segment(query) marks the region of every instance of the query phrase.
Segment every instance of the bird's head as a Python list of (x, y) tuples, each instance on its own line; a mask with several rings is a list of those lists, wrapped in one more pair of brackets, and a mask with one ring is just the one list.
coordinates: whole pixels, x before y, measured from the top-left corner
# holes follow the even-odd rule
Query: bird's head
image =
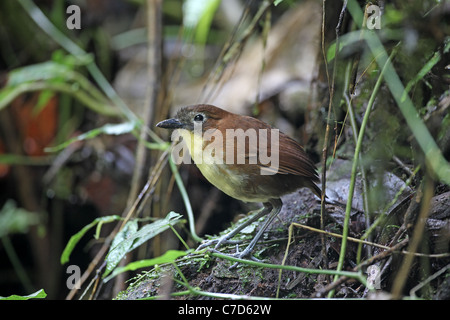
[(233, 115), (231, 113), (211, 105), (202, 104), (200, 105), (187, 106), (179, 110), (174, 118), (161, 121), (156, 126), (161, 128), (170, 129), (184, 129), (194, 133), (194, 128), (201, 128), (202, 134), (209, 129), (214, 129), (218, 128), (220, 123), (226, 118)]

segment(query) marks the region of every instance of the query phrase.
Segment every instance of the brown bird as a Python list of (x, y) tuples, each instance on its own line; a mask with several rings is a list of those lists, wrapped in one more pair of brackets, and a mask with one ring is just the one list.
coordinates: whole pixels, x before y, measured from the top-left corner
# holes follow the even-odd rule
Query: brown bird
[[(263, 207), (254, 216), (218, 240), (211, 240), (201, 245), (199, 249), (216, 243), (215, 250), (225, 243), (238, 243), (230, 239), (247, 226), (263, 216), (270, 214), (265, 222), (244, 251), (236, 252), (235, 256), (241, 258), (249, 256), (255, 245), (266, 229), (280, 211), (282, 206), (281, 196), (305, 187), (310, 188), (320, 199), (321, 191), (315, 183), (319, 181), (316, 167), (307, 155), (301, 145), (283, 133), (256, 118), (232, 113), (211, 105), (201, 104), (181, 108), (174, 118), (159, 122), (156, 126), (169, 129), (176, 129), (172, 136), (173, 140), (175, 135), (183, 137), (185, 144), (176, 145), (173, 149), (187, 151), (181, 148), (187, 147), (189, 153), (199, 169), (208, 181), (228, 195), (236, 199), (246, 202), (263, 202)], [(182, 152), (175, 152), (175, 157)]]

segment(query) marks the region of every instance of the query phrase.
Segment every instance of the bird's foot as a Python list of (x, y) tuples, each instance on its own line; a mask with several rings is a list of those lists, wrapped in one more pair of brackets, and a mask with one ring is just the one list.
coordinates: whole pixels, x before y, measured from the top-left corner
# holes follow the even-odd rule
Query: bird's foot
[[(236, 245), (236, 252), (230, 256), (240, 259), (243, 259), (247, 257), (251, 260), (258, 262), (262, 262), (262, 260), (258, 259), (252, 255), (251, 254), (253, 250), (253, 247), (249, 246), (247, 246), (244, 250), (240, 252), (239, 249), (238, 245)], [(241, 262), (236, 262), (229, 268), (230, 270), (236, 268), (240, 263)]]
[[(237, 243), (236, 245), (236, 252), (232, 254), (227, 254), (220, 251), (215, 248), (210, 249), (210, 251), (216, 253), (230, 257), (241, 259), (249, 258), (249, 260), (252, 260), (258, 262), (263, 262), (262, 260), (258, 259), (252, 255), (251, 256), (252, 249), (248, 247), (242, 251), (239, 251), (239, 247)], [(235, 268), (236, 267), (240, 264), (240, 262), (236, 262), (231, 266), (229, 268), (230, 270)], [(235, 243), (240, 242), (242, 241), (233, 241)], [(205, 245), (207, 244), (206, 242)]]
[(216, 250), (221, 246), (225, 244), (238, 244), (242, 242), (241, 240), (231, 240), (226, 235), (218, 239), (215, 239), (209, 240), (201, 244), (196, 250), (197, 251), (198, 251), (204, 248), (211, 246), (215, 244), (214, 249)]

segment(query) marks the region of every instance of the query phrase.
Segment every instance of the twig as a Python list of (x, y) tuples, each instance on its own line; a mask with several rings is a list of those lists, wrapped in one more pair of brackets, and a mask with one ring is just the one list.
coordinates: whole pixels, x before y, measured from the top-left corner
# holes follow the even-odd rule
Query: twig
[[(322, 230), (308, 226), (296, 223), (292, 223), (291, 225), (309, 230), (327, 235), (338, 238), (342, 238), (344, 236), (342, 235)], [(364, 244), (376, 247), (387, 250), (391, 248), (390, 247), (372, 242), (359, 239), (351, 237), (347, 237), (348, 240), (362, 244)]]
[[(423, 234), (425, 227), (426, 219), (429, 213), (429, 208), (431, 200), (433, 195), (434, 189), (434, 185), (430, 177), (426, 176), (423, 187), (424, 189), (419, 216), (416, 223), (414, 227), (413, 233), (407, 251), (411, 253), (416, 252), (419, 245), (422, 239)], [(393, 299), (397, 299), (401, 297), (401, 294), (414, 258), (414, 254), (407, 254), (404, 258), (402, 264), (396, 277), (392, 289), (392, 295)]]
[[(240, 55), (246, 43), (258, 28), (260, 21), (266, 12), (271, 7), (274, 0), (265, 0), (258, 6), (258, 10), (246, 28), (238, 37), (234, 42), (234, 38), (227, 42), (219, 56), (219, 57), (214, 68), (214, 72), (211, 72), (206, 83), (215, 86), (208, 91), (208, 86), (206, 86), (202, 89), (201, 100), (211, 100), (216, 93), (221, 88), (217, 84), (223, 76), (226, 67), (233, 59), (237, 59)], [(244, 13), (240, 20), (240, 24), (242, 23), (245, 17)], [(233, 37), (237, 34), (237, 30), (233, 33)]]
[[(366, 37), (366, 42), (371, 52), (375, 53), (381, 50), (382, 54), (374, 56), (378, 65), (386, 65), (386, 70), (384, 79), (406, 122), (423, 152), (426, 158), (426, 162), (429, 167), (442, 183), (450, 184), (450, 164), (445, 158), (425, 124), (417, 112), (416, 108), (408, 95), (404, 96), (405, 87), (401, 81), (399, 76), (395, 70), (386, 53), (384, 47), (376, 33), (372, 33)], [(349, 10), (353, 18), (357, 23), (361, 23), (363, 15), (359, 6), (355, 0), (350, 0)]]
[[(324, 58), (326, 72), (330, 90), (329, 95), (329, 102), (326, 128), (323, 148), (322, 161), (322, 184), (321, 207), (320, 227), (324, 231), (324, 217), (326, 213), (325, 200), (326, 192), (325, 194), (326, 186), (326, 164), (328, 152), (328, 147), (330, 131), (330, 125), (331, 113), (333, 101), (335, 86), (335, 77), (336, 73), (338, 56), (340, 40), (339, 36), (343, 18), (345, 13), (347, 4), (347, 0), (344, 1), (340, 14), (339, 18), (338, 23), (335, 29), (336, 34), (336, 38), (335, 55), (332, 79), (330, 84), (327, 60), (326, 57), (324, 41), (325, 33), (324, 29), (325, 27), (325, 6), (326, 0), (324, 0), (323, 3), (322, 34), (322, 51)], [(322, 246), (322, 253), (326, 265), (328, 264), (326, 250), (325, 240), (325, 236), (323, 234), (321, 238)]]
[[(408, 239), (406, 239), (401, 242), (375, 256), (373, 256), (369, 259), (364, 261), (360, 264), (353, 268), (352, 271), (355, 272), (359, 270), (380, 260), (384, 259), (389, 256), (393, 253), (397, 252), (408, 243)], [(338, 286), (350, 279), (346, 276), (342, 276), (334, 281), (334, 282), (323, 288), (319, 291), (315, 293), (314, 297), (320, 297), (324, 296), (328, 292), (334, 290)]]
[[(388, 65), (388, 63), (386, 62), (383, 67), (378, 78), (370, 98), (368, 102), (367, 108), (361, 126), (359, 134), (357, 143), (355, 149), (353, 161), (352, 165), (351, 178), (349, 189), (346, 209), (343, 228), (343, 236), (341, 246), (340, 254), (338, 263), (337, 270), (342, 270), (344, 262), (345, 257), (348, 233), (349, 227), (350, 215), (352, 204), (355, 184), (360, 152), (361, 152), (365, 129), (366, 128), (373, 105)], [(390, 56), (387, 61), (391, 60), (396, 51), (397, 50), (393, 50)], [(337, 277), (334, 279), (337, 280)]]
[(311, 274), (325, 274), (330, 275), (345, 276), (356, 279), (365, 285), (366, 280), (360, 273), (356, 272), (341, 271), (325, 269), (312, 269), (294, 266), (286, 265), (273, 264), (256, 261), (238, 258), (217, 252), (218, 251), (214, 251), (209, 254), (215, 257), (253, 266), (274, 269), (279, 269), (293, 271), (301, 272)]
[(186, 189), (185, 188), (181, 177), (175, 164), (173, 161), (169, 160), (170, 167), (175, 178), (175, 181), (178, 187), (182, 197), (185, 204), (186, 209), (188, 217), (190, 232), (193, 239), (197, 242), (201, 242), (203, 239), (199, 237), (196, 233), (195, 228), (195, 221), (193, 212)]
[[(355, 143), (355, 146), (358, 140), (358, 129), (355, 115), (352, 104), (353, 98), (352, 94), (350, 98), (348, 95), (347, 88), (351, 91), (355, 90), (357, 83), (350, 84), (350, 68), (351, 66), (349, 61), (346, 69), (345, 84), (343, 90), (343, 96), (346, 102), (347, 108), (347, 114), (350, 120), (352, 130)], [(369, 191), (367, 178), (366, 171), (362, 159), (361, 153), (359, 156), (361, 177), (363, 189), (363, 194), (362, 192), (363, 199), (364, 215), (365, 217), (366, 229), (370, 228), (371, 221), (369, 205)], [(372, 255), (371, 247), (367, 247), (367, 255), (370, 256)], [(356, 59), (355, 63), (360, 60)], [(349, 88), (353, 85), (352, 89)], [(373, 240), (369, 238), (369, 241)]]
[[(167, 160), (168, 150), (161, 155), (161, 156), (157, 164), (157, 169), (154, 170), (154, 175), (146, 184), (140, 193), (131, 207), (126, 209), (122, 214), (125, 218), (122, 224), (117, 224), (113, 231), (106, 237), (105, 241), (102, 246), (97, 253), (94, 258), (90, 263), (88, 267), (79, 280), (79, 281), (75, 287), (80, 287), (89, 277), (99, 263), (103, 257), (107, 252), (112, 241), (116, 235), (131, 217), (137, 209), (139, 205), (147, 201), (148, 198), (154, 188), (154, 185), (157, 181), (162, 171), (164, 161)], [(75, 295), (79, 289), (73, 288), (66, 297), (67, 300), (71, 300)], [(102, 268), (101, 266), (98, 270)]]
[(143, 108), (143, 124), (140, 130), (140, 134), (136, 151), (136, 159), (132, 178), (130, 191), (128, 196), (127, 205), (130, 205), (137, 195), (138, 191), (141, 187), (141, 179), (145, 176), (144, 171), (146, 165), (147, 151), (144, 142), (148, 133), (146, 129), (150, 127), (154, 118), (154, 113), (156, 109), (156, 99), (159, 86), (158, 82), (161, 72), (161, 57), (160, 40), (161, 36), (160, 32), (161, 28), (160, 24), (161, 20), (159, 14), (161, 5), (160, 0), (148, 0), (146, 4), (147, 14), (148, 45), (147, 64), (148, 73), (147, 71), (148, 81), (146, 91), (146, 102)]
[[(322, 5), (322, 17), (321, 40), (322, 52), (324, 61), (326, 76), (328, 82), (329, 94), (329, 102), (326, 128), (322, 152), (322, 183), (321, 190), (322, 188), (321, 201), (320, 226), (324, 230), (324, 218), (326, 214), (325, 200), (326, 194), (326, 164), (328, 152), (328, 148), (330, 131), (330, 123), (332, 104), (334, 93), (334, 72), (333, 75), (333, 79), (330, 84), (330, 78), (326, 56), (325, 47), (325, 26), (326, 0), (323, 0)], [(322, 251), (322, 255), (324, 258), (324, 263), (327, 268), (328, 266), (327, 256), (326, 251), (325, 238), (324, 236), (321, 237)], [(335, 61), (337, 60), (338, 44), (336, 44), (335, 55)]]
[(445, 272), (450, 269), (450, 264), (446, 265), (448, 266), (443, 267), (443, 268), (432, 275), (428, 277), (428, 278), (421, 282), (410, 290), (410, 296), (412, 297), (416, 297), (416, 291), (420, 289), (424, 286), (431, 282), (431, 281), (435, 279)]

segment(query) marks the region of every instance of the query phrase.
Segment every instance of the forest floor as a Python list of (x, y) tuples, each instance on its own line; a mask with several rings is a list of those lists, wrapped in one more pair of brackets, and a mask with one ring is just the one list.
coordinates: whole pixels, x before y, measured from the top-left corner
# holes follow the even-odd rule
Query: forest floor
[[(282, 270), (240, 263), (237, 267), (229, 269), (235, 262), (215, 257), (207, 251), (200, 254), (196, 252), (181, 259), (176, 270), (172, 264), (150, 270), (131, 280), (129, 288), (118, 295), (117, 299), (137, 299), (155, 296), (167, 298), (175, 292), (186, 292), (186, 284), (182, 283), (184, 278), (195, 291), (175, 297), (177, 299), (206, 299), (219, 298), (222, 294), (243, 298), (259, 297), (274, 298), (312, 298), (325, 297), (331, 289), (335, 290), (334, 296), (341, 298), (355, 298), (384, 299), (388, 298), (404, 259), (410, 235), (405, 223), (418, 211), (414, 206), (415, 193), (406, 187), (404, 193), (399, 196), (397, 201), (384, 213), (386, 217), (375, 231), (371, 241), (382, 246), (396, 247), (393, 251), (380, 246), (362, 245), (361, 257), (358, 263), (358, 242), (348, 241), (343, 271), (361, 271), (373, 285), (374, 290), (370, 290), (356, 279), (342, 277), (335, 283), (332, 275)], [(335, 270), (338, 263), (341, 241), (338, 237), (328, 234), (324, 237), (320, 230), (320, 201), (310, 191), (301, 190), (282, 198), (284, 205), (278, 217), (268, 228), (266, 232), (255, 248), (254, 255), (268, 264), (294, 266), (313, 270), (324, 269)], [(427, 291), (426, 296), (432, 299), (450, 299), (450, 282), (447, 277), (450, 260), (448, 253), (448, 239), (443, 235), (448, 233), (450, 213), (450, 191), (444, 191), (432, 199), (430, 211), (425, 228), (426, 240), (420, 250), (419, 259), (415, 259), (411, 267), (412, 271), (404, 284), (403, 295), (414, 296), (418, 290)], [(336, 234), (341, 234), (345, 211), (345, 206), (327, 204), (327, 214), (324, 223), (325, 231)], [(356, 208), (351, 212), (350, 227), (350, 237), (359, 238), (364, 233), (366, 217), (358, 207), (360, 203), (355, 201)], [(345, 177), (334, 181), (330, 180), (330, 199), (335, 197), (333, 190), (344, 194), (349, 182)], [(252, 238), (258, 226), (257, 222), (243, 230), (241, 249)], [(224, 246), (219, 249), (225, 254), (233, 254), (236, 248)], [(386, 183), (385, 188), (395, 187), (398, 180), (392, 179)], [(293, 231), (287, 253), (288, 231), (292, 223)], [(174, 283), (173, 276), (180, 281)]]

